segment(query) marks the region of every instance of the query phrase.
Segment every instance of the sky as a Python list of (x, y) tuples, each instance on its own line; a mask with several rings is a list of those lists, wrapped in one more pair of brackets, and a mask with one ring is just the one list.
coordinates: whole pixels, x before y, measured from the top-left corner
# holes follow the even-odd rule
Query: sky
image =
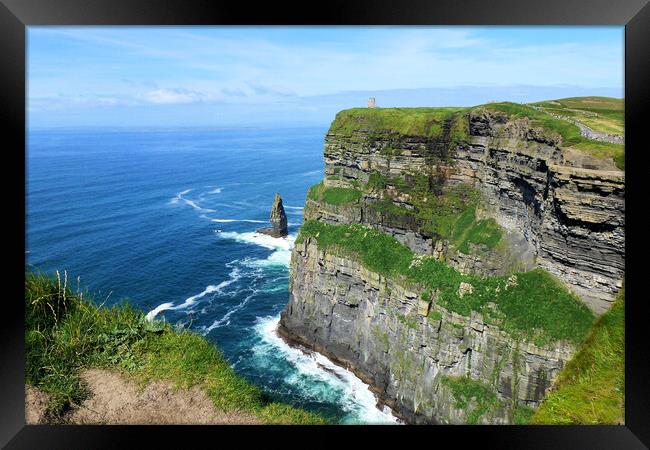
[(126, 27), (87, 26), (81, 27), (29, 26), (27, 34), (28, 127), (158, 127), (306, 126), (327, 126), (341, 109), (366, 106), (368, 97), (375, 97), (379, 107), (447, 106), (469, 106), (494, 101), (526, 102), (585, 95), (623, 96), (624, 56), (624, 27), (437, 26), (289, 27), (228, 26)]

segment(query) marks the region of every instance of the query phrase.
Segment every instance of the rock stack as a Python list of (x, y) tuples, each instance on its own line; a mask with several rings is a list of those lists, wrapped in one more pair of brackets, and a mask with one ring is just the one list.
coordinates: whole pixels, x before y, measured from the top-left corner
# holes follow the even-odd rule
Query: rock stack
[(257, 229), (257, 232), (269, 235), (273, 237), (284, 237), (288, 235), (287, 223), (287, 219), (279, 193), (276, 192), (273, 205), (270, 216), (270, 220), (272, 227), (266, 228), (261, 228)]

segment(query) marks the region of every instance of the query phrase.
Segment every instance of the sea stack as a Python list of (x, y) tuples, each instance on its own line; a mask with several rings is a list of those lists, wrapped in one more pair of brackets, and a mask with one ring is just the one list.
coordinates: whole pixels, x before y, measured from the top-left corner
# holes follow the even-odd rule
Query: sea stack
[(284, 237), (288, 235), (287, 223), (287, 219), (279, 193), (276, 192), (273, 205), (270, 216), (270, 220), (272, 227), (268, 228), (263, 228), (257, 229), (257, 232), (269, 235), (273, 237)]

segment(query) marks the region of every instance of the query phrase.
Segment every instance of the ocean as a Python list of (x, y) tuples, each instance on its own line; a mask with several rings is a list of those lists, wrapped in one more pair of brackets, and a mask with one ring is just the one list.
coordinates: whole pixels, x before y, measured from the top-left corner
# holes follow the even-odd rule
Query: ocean
[[(82, 287), (93, 293), (96, 302), (110, 305), (127, 300), (150, 317), (199, 332), (220, 348), (237, 373), (261, 387), (273, 399), (318, 412), (341, 424), (397, 422), (388, 409), (378, 410), (375, 396), (356, 376), (319, 355), (288, 346), (275, 333), (280, 314), (288, 299), (289, 264), (291, 248), (302, 220), (302, 209), (308, 188), (323, 179), (323, 140), (326, 128), (163, 129), (41, 129), (28, 131), (26, 189), (26, 258), (29, 266), (42, 272), (65, 271), (75, 287), (78, 276)], [(289, 238), (279, 239), (255, 233), (256, 228), (267, 226), (275, 192), (281, 194), (289, 222)]]

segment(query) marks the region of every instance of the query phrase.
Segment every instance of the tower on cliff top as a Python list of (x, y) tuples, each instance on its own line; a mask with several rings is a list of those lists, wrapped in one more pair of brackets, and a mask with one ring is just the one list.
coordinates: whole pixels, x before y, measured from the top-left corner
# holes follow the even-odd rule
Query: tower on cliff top
[(376, 108), (376, 104), (375, 99), (374, 97), (370, 97), (368, 100), (368, 108)]

